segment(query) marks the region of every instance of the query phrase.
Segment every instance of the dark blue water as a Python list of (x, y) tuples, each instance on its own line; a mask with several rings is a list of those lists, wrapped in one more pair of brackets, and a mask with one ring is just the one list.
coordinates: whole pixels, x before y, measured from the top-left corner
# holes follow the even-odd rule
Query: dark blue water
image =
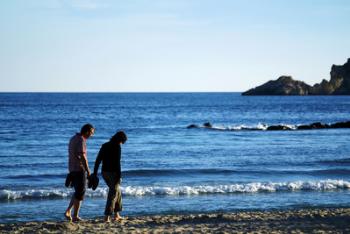
[[(268, 125), (282, 124), (294, 127), (301, 124), (309, 124), (314, 122), (331, 123), (350, 120), (350, 96), (330, 96), (286, 97), (262, 96), (256, 97), (242, 96), (238, 93), (145, 93), (93, 94), (1, 93), (0, 101), (0, 222), (36, 220), (61, 219), (73, 191), (64, 187), (64, 181), (67, 170), (67, 145), (70, 138), (86, 122), (92, 123), (96, 128), (95, 136), (88, 140), (88, 157), (91, 169), (100, 146), (118, 130), (124, 130), (129, 138), (122, 151), (124, 214), (129, 215), (247, 210), (252, 209), (288, 209), (298, 207), (333, 207), (350, 206), (350, 129), (297, 130), (287, 131), (248, 131), (243, 128), (265, 129)], [(101, 179), (100, 187), (95, 191), (88, 190), (81, 212), (84, 218), (102, 216), (107, 191), (106, 186)], [(186, 129), (189, 124), (201, 125), (206, 122), (212, 123), (215, 129)]]

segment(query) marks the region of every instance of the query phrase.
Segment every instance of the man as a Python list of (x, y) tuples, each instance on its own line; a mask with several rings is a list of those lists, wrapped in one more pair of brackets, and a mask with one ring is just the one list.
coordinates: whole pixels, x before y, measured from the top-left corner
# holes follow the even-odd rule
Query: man
[(111, 138), (109, 142), (104, 143), (101, 148), (96, 159), (94, 169), (94, 175), (97, 176), (99, 166), (102, 161), (102, 175), (109, 189), (105, 210), (105, 215), (104, 222), (110, 222), (111, 217), (114, 213), (114, 221), (121, 221), (123, 218), (119, 215), (122, 210), (122, 199), (120, 187), (121, 179), (121, 144), (123, 144), (127, 141), (127, 137), (125, 133), (121, 131), (119, 131)]
[[(75, 191), (73, 195), (69, 205), (65, 213), (65, 218), (71, 221), (76, 222), (83, 220), (79, 216), (79, 212), (82, 200), (83, 200), (86, 189), (86, 180), (87, 176), (90, 176), (90, 170), (88, 165), (87, 154), (86, 140), (91, 137), (94, 133), (95, 129), (91, 124), (85, 124), (81, 129), (80, 133), (76, 133), (70, 140), (68, 149), (69, 157), (69, 169), (70, 175), (72, 179), (72, 184)], [(73, 218), (71, 215), (71, 210), (73, 206), (74, 208)]]

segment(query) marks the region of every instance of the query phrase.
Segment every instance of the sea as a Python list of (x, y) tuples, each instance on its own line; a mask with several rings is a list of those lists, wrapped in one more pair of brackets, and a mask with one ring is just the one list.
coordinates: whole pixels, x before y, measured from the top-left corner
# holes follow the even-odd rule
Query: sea
[[(350, 120), (350, 96), (243, 96), (239, 93), (0, 93), (0, 223), (52, 220), (64, 220), (63, 215), (73, 193), (73, 188), (66, 188), (64, 184), (68, 169), (68, 141), (86, 122), (95, 125), (95, 135), (87, 141), (89, 166), (92, 170), (101, 145), (109, 140), (112, 135), (121, 130), (127, 134), (128, 140), (122, 147), (122, 177), (123, 215), (128, 216), (225, 212), (235, 212), (251, 210), (285, 210), (303, 208), (350, 207), (350, 129), (334, 129), (267, 131), (267, 127), (273, 125), (285, 125), (294, 129), (299, 125), (310, 124), (315, 122), (332, 123)], [(85, 219), (102, 218), (108, 190), (100, 174), (100, 185), (95, 191), (88, 189), (79, 215)], [(213, 128), (200, 127), (209, 122)], [(186, 128), (192, 124), (200, 128)]]

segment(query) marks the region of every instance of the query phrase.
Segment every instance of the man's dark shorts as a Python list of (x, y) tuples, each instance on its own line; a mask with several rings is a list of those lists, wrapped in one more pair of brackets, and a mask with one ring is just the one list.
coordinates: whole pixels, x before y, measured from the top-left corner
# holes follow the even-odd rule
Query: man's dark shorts
[(81, 172), (71, 172), (72, 179), (72, 183), (75, 190), (74, 196), (77, 200), (81, 200), (80, 201), (84, 199), (84, 195), (86, 190), (86, 173), (83, 171), (79, 171)]

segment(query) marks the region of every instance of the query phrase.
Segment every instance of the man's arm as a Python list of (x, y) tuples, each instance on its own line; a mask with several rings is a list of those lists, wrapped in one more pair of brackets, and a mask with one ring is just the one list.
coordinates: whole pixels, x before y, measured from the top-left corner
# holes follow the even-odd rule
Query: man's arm
[(83, 167), (87, 173), (88, 176), (90, 176), (90, 170), (89, 168), (87, 159), (86, 154), (86, 143), (82, 140), (81, 139), (78, 143), (77, 147), (78, 151), (78, 155), (77, 156), (80, 161), (81, 162)]
[(87, 173), (87, 176), (90, 176), (90, 170), (88, 164), (88, 160), (87, 162), (86, 156), (84, 153), (81, 157), (82, 163), (83, 163), (83, 167), (84, 167)]

